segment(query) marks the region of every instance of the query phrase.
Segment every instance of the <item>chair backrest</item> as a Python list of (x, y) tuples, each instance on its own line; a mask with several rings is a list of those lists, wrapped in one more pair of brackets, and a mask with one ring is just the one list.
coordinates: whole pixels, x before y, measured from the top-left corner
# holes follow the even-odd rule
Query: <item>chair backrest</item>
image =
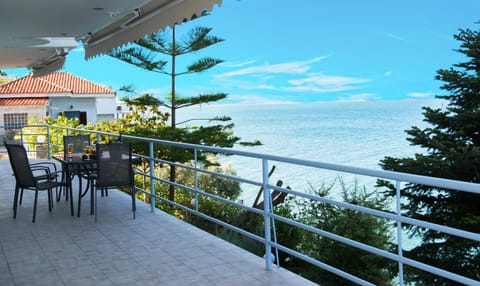
[(7, 150), (11, 166), (18, 185), (23, 188), (35, 187), (36, 183), (33, 173), (30, 166), (26, 150), (24, 146), (16, 142), (12, 142), (4, 141), (4, 144)]
[(67, 156), (67, 148), (68, 144), (73, 144), (73, 154), (79, 155), (83, 154), (83, 142), (87, 141), (89, 145), (90, 143), (90, 136), (88, 135), (69, 135), (67, 136), (63, 136), (64, 148), (64, 156)]
[(132, 162), (132, 148), (130, 143), (111, 143), (109, 144), (99, 144), (96, 146), (97, 156), (97, 187), (120, 187), (133, 186), (133, 172), (131, 164)]

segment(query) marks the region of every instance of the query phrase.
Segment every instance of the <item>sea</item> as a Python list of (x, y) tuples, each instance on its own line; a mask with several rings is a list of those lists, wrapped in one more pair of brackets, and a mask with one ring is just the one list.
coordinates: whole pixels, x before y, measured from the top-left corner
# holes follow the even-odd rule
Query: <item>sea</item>
[[(218, 116), (230, 116), (234, 125), (234, 134), (244, 141), (261, 141), (261, 146), (245, 146), (237, 145), (232, 149), (259, 153), (372, 169), (381, 169), (379, 163), (385, 156), (402, 157), (411, 157), (416, 153), (425, 151), (406, 140), (408, 135), (405, 131), (413, 126), (423, 128), (429, 126), (424, 120), (422, 107), (440, 108), (446, 103), (436, 99), (407, 99), (397, 100), (354, 102), (325, 102), (303, 103), (261, 104), (221, 104), (203, 105), (187, 109), (180, 109), (177, 113), (177, 122), (192, 119), (196, 119), (183, 124), (197, 125), (203, 124), (202, 119)], [(347, 184), (358, 184), (373, 187), (375, 179), (354, 177), (338, 173), (272, 163), (270, 167), (275, 165), (275, 169), (271, 177), (273, 181), (282, 180), (286, 186), (299, 191), (305, 191), (338, 181), (339, 177)], [(241, 177), (261, 181), (261, 162), (235, 156), (227, 156), (220, 159), (222, 163), (228, 165)], [(242, 185), (241, 201), (251, 205), (258, 191), (258, 186)]]

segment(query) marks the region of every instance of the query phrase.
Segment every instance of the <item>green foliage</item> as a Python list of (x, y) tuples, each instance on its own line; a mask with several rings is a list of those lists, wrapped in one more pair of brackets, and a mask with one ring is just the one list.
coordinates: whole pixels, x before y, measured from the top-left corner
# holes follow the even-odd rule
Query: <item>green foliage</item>
[[(235, 201), (241, 193), (240, 182), (225, 178), (211, 175), (205, 173), (197, 172), (197, 189), (227, 199)], [(213, 217), (221, 219), (226, 221), (233, 222), (238, 215), (238, 210), (231, 206), (225, 203), (219, 202), (205, 196), (199, 195), (199, 206), (202, 212)], [(186, 187), (195, 188), (195, 174), (193, 170), (185, 168), (177, 168), (177, 183)], [(186, 219), (190, 222), (198, 226), (213, 232), (215, 228), (215, 224), (209, 222), (181, 210), (177, 210), (174, 214), (178, 216)], [(179, 189), (175, 193), (175, 202), (187, 207), (192, 208), (192, 201), (195, 197), (194, 192), (180, 188), (176, 188)], [(212, 167), (203, 167), (208, 170), (223, 174), (235, 175), (234, 171), (228, 167), (210, 166)], [(164, 197), (168, 197), (168, 187), (163, 184), (159, 184), (156, 191), (159, 196)], [(161, 168), (156, 175), (162, 178), (167, 178), (170, 171), (166, 168)], [(164, 210), (170, 212), (170, 208), (160, 204), (159, 207)]]
[[(23, 141), (27, 144), (27, 148), (32, 149), (32, 150), (42, 145), (40, 142), (50, 143), (50, 153), (56, 153), (63, 152), (63, 136), (66, 135), (66, 130), (54, 128), (55, 129), (50, 129), (48, 138), (45, 138), (44, 134), (48, 134), (47, 133), (46, 127), (40, 127), (35, 125), (47, 124), (49, 125), (76, 128), (80, 126), (78, 119), (68, 119), (61, 115), (54, 119), (48, 116), (43, 120), (36, 117), (28, 117), (28, 123), (29, 127), (24, 127), (22, 131), (23, 135)], [(15, 140), (20, 140), (20, 136), (19, 134), (14, 137)]]
[[(275, 207), (274, 212), (279, 215), (288, 218), (388, 251), (396, 251), (393, 247), (390, 226), (386, 220), (320, 202), (287, 197), (287, 201)], [(302, 230), (287, 223), (276, 221), (275, 225), (278, 243), (289, 248), (294, 249), (379, 285), (393, 285), (396, 264), (386, 259)], [(264, 236), (264, 225), (263, 216), (249, 213), (247, 220), (246, 213), (239, 208), (204, 197), (199, 197), (199, 208), (202, 212), (262, 237)], [(243, 248), (262, 257), (265, 249), (263, 244), (254, 240), (195, 216), (182, 211), (177, 211), (176, 215), (199, 227)], [(281, 266), (291, 270), (309, 279), (322, 285), (351, 285), (348, 281), (340, 281), (340, 278), (280, 251), (279, 256)], [(384, 196), (375, 192), (370, 192), (356, 184), (350, 188), (340, 181), (342, 199), (346, 202), (376, 209), (386, 209), (388, 201)], [(199, 179), (200, 184), (208, 191), (230, 199), (234, 199), (225, 190), (226, 181), (217, 182), (206, 176)], [(188, 207), (195, 195), (186, 191), (176, 191), (177, 201)], [(178, 177), (178, 181), (189, 185), (193, 184), (191, 171), (183, 170)], [(329, 186), (322, 186), (317, 190), (310, 190), (311, 193), (322, 196), (328, 196), (333, 189), (333, 184)], [(220, 195), (217, 190), (224, 190)], [(240, 190), (235, 187), (230, 190)]]
[[(317, 201), (305, 199), (288, 200), (290, 209), (296, 209), (294, 217), (298, 221), (317, 228), (388, 251), (392, 250), (391, 237), (389, 224), (386, 220), (369, 215)], [(323, 262), (360, 277), (377, 285), (392, 285), (392, 281), (396, 274), (393, 270), (394, 263), (382, 257), (355, 248), (322, 236), (308, 232), (304, 231), (300, 242), (296, 247), (302, 252)], [(342, 200), (348, 203), (378, 209), (386, 209), (387, 199), (374, 191), (368, 192), (365, 187), (359, 187), (356, 182), (352, 187), (346, 186), (340, 178)], [(350, 285), (351, 283), (323, 270), (319, 269), (297, 259), (292, 258), (293, 262), (288, 266), (294, 271), (309, 279), (322, 285)], [(326, 198), (334, 188), (334, 182), (330, 185), (323, 185), (317, 190), (312, 189), (308, 192)]]
[[(198, 188), (208, 193), (216, 195), (229, 200), (235, 201), (241, 193), (240, 183), (236, 181), (226, 178), (211, 175), (206, 173), (198, 172)], [(193, 187), (195, 175), (193, 170), (183, 168), (178, 171), (177, 182), (187, 186)], [(228, 166), (219, 167), (217, 166), (213, 166), (211, 167), (203, 167), (207, 170), (223, 174), (236, 175), (235, 171)]]
[[(466, 29), (460, 31), (454, 38), (462, 43), (458, 51), (466, 56), (466, 61), (454, 65), (448, 69), (441, 69), (437, 71), (436, 79), (445, 82), (440, 88), (448, 93), (436, 97), (448, 101), (447, 107), (435, 109), (424, 107), (424, 121), (430, 123), (429, 127), (422, 129), (415, 126), (406, 131), (410, 142), (425, 149), (425, 154), (417, 154), (412, 158), (403, 158), (385, 157), (380, 164), (383, 169), (478, 183), (480, 183), (480, 32)], [(406, 216), (473, 232), (480, 233), (480, 209), (478, 205), (480, 195), (414, 184), (409, 184), (401, 190), (402, 196), (402, 208)], [(405, 255), (435, 266), (476, 279), (480, 279), (480, 243), (468, 242), (447, 234), (411, 225), (404, 225), (410, 235), (420, 239), (421, 243)], [(407, 273), (407, 280), (413, 283), (421, 283), (427, 285), (452, 285), (452, 282), (413, 269)], [(386, 194), (395, 196), (395, 187), (386, 182), (380, 180), (378, 185), (387, 187)]]

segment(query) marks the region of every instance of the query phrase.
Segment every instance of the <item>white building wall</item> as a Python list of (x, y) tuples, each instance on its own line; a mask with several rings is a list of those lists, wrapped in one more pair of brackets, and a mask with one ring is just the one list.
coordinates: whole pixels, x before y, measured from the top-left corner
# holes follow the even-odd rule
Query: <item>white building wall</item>
[(59, 116), (58, 115), (65, 111), (74, 111), (87, 112), (87, 122), (96, 122), (97, 114), (95, 104), (95, 98), (88, 98), (66, 97), (52, 97), (49, 101), (47, 108), (51, 117), (55, 118)]
[(114, 96), (110, 97), (97, 97), (96, 100), (96, 106), (97, 122), (103, 120), (112, 120), (115, 118), (116, 110), (116, 98), (117, 97)]
[[(44, 120), (46, 113), (45, 107), (43, 106), (34, 105), (32, 106), (0, 106), (0, 126), (3, 126), (5, 124), (4, 119), (4, 114), (15, 113), (27, 113), (27, 117), (30, 118), (35, 117), (42, 121)], [(2, 127), (0, 130), (0, 134), (5, 134), (5, 131)]]

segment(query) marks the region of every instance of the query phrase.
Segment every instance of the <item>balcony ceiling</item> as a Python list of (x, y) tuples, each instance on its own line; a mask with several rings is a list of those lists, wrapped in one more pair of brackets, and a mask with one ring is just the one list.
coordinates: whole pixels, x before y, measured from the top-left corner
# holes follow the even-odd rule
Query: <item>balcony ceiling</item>
[(140, 38), (145, 35), (191, 18), (193, 14), (198, 14), (205, 10), (211, 10), (215, 3), (221, 5), (221, 0), (74, 0), (39, 0), (35, 1), (25, 0), (8, 1), (2, 0), (0, 12), (0, 69), (13, 68), (30, 68), (37, 76), (51, 72), (62, 67), (69, 51), (79, 46), (85, 46), (85, 57), (90, 58)]

